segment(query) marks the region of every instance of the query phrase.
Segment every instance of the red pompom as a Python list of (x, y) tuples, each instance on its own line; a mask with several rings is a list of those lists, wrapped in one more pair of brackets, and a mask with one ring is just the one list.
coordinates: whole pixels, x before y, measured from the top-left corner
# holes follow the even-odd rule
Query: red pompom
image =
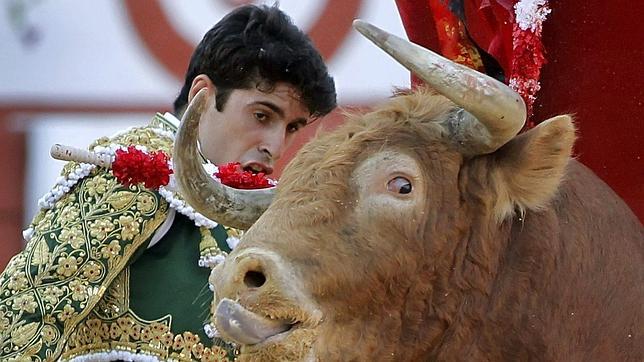
[(169, 157), (162, 151), (147, 153), (136, 149), (135, 146), (130, 146), (125, 150), (117, 150), (115, 160), (112, 164), (112, 172), (119, 182), (126, 186), (142, 183), (149, 189), (156, 189), (169, 183), (169, 176), (173, 173), (168, 164)]
[(236, 162), (230, 163), (218, 167), (218, 171), (214, 175), (220, 179), (222, 184), (239, 189), (256, 189), (267, 188), (273, 186), (268, 178), (262, 173), (253, 174), (252, 172), (246, 171), (243, 170), (239, 162)]

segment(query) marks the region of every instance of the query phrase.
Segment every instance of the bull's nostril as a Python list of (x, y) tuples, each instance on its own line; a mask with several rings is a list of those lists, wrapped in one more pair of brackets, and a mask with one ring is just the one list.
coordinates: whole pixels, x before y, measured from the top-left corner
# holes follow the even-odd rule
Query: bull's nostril
[(262, 286), (266, 282), (266, 278), (264, 274), (262, 272), (254, 271), (249, 271), (245, 274), (244, 279), (244, 283), (247, 287), (252, 288), (258, 288)]

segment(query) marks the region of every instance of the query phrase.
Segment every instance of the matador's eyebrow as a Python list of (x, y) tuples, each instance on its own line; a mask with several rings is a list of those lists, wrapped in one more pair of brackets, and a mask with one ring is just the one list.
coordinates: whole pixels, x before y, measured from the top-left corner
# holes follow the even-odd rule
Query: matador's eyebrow
[[(275, 104), (271, 102), (267, 101), (257, 101), (250, 104), (257, 104), (265, 106), (270, 109), (277, 114), (281, 118), (285, 117), (285, 114), (283, 109)], [(304, 125), (308, 124), (309, 121), (305, 118), (301, 117), (299, 117), (295, 119), (290, 123), (300, 123)]]

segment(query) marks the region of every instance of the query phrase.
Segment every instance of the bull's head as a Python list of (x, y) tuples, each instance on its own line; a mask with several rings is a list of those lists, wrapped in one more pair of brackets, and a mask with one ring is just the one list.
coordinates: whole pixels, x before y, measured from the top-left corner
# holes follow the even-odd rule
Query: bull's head
[[(525, 122), (525, 106), (518, 95), (500, 82), (452, 63), (432, 53), (359, 21), (355, 27), (438, 91), (423, 90), (396, 97), (369, 114), (352, 116), (342, 127), (307, 144), (284, 171), (274, 202), (249, 230), (236, 250), (213, 271), (210, 280), (216, 292), (212, 319), (223, 337), (241, 344), (242, 357), (259, 360), (279, 359), (362, 360), (413, 360), (432, 353), (455, 321), (464, 318), (471, 293), (485, 293), (498, 260), (488, 257), (504, 245), (500, 240), (515, 212), (544, 207), (555, 192), (571, 152), (575, 133), (569, 117), (556, 117), (515, 138)], [(214, 205), (200, 203), (201, 211), (214, 217)], [(182, 175), (179, 168), (177, 177), (192, 179), (192, 174)]]

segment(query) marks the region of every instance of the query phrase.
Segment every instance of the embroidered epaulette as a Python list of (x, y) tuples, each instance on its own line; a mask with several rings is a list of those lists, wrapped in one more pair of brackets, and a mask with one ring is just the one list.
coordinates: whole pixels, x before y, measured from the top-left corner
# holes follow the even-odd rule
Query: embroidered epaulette
[(0, 343), (3, 347), (2, 356), (6, 358), (21, 357), (39, 361), (54, 359), (60, 352), (73, 327), (86, 316), (101, 298), (109, 285), (124, 268), (138, 248), (142, 247), (166, 218), (168, 207), (155, 192), (136, 186), (124, 187), (118, 183), (110, 173), (103, 170), (95, 170), (56, 202), (51, 208), (41, 211), (32, 226), (32, 234), (24, 252), (13, 258), (0, 279)]
[[(146, 247), (155, 232), (166, 219), (170, 208), (187, 215), (204, 230), (201, 247), (204, 266), (211, 266), (230, 251), (226, 238), (235, 244), (236, 236), (227, 237), (224, 228), (194, 212), (169, 185), (157, 192), (138, 185), (122, 186), (109, 171), (92, 165), (69, 162), (64, 168), (54, 188), (40, 200), (41, 210), (25, 233), (28, 242), (24, 251), (14, 257), (0, 276), (0, 360), (29, 360), (42, 361), (57, 360), (72, 333), (78, 334), (79, 322), (88, 323), (85, 319), (105, 294), (106, 290), (125, 268), (137, 251)], [(150, 126), (131, 128), (110, 138), (99, 138), (88, 149), (102, 153), (113, 154), (116, 149), (133, 145), (152, 151), (161, 150), (171, 155), (175, 129), (159, 121), (157, 116)], [(224, 242), (217, 243), (210, 233), (216, 227), (224, 231)]]

